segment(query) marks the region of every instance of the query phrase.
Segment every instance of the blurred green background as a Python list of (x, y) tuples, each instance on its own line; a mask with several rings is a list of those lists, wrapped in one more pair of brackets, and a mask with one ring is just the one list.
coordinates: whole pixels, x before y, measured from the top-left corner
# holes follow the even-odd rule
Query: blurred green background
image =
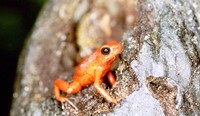
[(1, 103), (0, 114), (1, 116), (5, 116), (9, 115), (10, 106), (11, 106), (12, 97), (14, 80), (15, 80), (16, 70), (18, 58), (20, 54), (25, 42), (29, 32), (30, 32), (33, 25), (41, 8), (46, 1), (47, 0), (2, 0), (0, 4), (0, 105)]

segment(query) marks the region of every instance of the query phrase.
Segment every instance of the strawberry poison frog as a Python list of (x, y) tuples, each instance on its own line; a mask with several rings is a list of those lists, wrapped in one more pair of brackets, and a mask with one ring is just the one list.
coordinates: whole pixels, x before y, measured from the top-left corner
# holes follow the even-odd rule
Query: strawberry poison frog
[(78, 92), (84, 87), (93, 83), (94, 83), (94, 86), (99, 94), (109, 102), (111, 102), (117, 104), (117, 100), (111, 97), (108, 93), (101, 85), (102, 82), (105, 75), (108, 74), (108, 80), (111, 85), (112, 85), (115, 83), (115, 79), (114, 75), (110, 72), (110, 70), (112, 63), (115, 59), (122, 51), (122, 44), (118, 42), (114, 41), (111, 41), (104, 45), (103, 45), (100, 47), (93, 53), (76, 67), (75, 72), (73, 76), (73, 79), (71, 83), (69, 83), (63, 80), (55, 80), (54, 83), (54, 94), (56, 99), (62, 103), (67, 101), (68, 102), (74, 107), (77, 109), (75, 105), (73, 105), (73, 103), (69, 101), (67, 97), (62, 96), (60, 91), (64, 92), (68, 94), (74, 94)]

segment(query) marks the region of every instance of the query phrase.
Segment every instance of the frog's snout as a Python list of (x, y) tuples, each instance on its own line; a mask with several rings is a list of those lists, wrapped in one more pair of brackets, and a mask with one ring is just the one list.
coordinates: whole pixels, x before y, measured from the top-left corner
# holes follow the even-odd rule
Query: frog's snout
[(120, 41), (118, 44), (118, 49), (120, 55), (122, 51), (122, 45)]

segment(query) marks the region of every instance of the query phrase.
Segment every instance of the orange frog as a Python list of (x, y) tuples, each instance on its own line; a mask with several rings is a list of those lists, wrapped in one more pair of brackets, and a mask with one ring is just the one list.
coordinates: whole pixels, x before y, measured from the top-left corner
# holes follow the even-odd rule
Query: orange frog
[(122, 51), (122, 44), (115, 41), (112, 41), (104, 45), (99, 48), (92, 54), (76, 67), (75, 73), (73, 77), (73, 81), (70, 83), (67, 82), (63, 80), (55, 80), (54, 85), (54, 92), (55, 98), (63, 104), (63, 102), (67, 101), (68, 102), (76, 109), (77, 109), (75, 105), (73, 105), (73, 103), (69, 101), (67, 97), (61, 96), (60, 90), (68, 94), (74, 94), (78, 92), (84, 87), (90, 84), (94, 83), (94, 86), (99, 94), (103, 97), (109, 102), (113, 102), (113, 103), (117, 104), (117, 100), (111, 97), (106, 90), (99, 84), (103, 82), (103, 78), (108, 72), (108, 80), (111, 85), (112, 85), (115, 83), (115, 79), (113, 74), (110, 71), (110, 70), (112, 63), (115, 59)]

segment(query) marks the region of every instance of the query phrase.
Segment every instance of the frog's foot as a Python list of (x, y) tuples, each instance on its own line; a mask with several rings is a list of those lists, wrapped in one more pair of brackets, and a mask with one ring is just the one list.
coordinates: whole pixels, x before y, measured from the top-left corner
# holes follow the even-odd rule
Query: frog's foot
[[(77, 105), (75, 105), (67, 98), (65, 98), (65, 101), (69, 103), (72, 107), (74, 107), (75, 110), (77, 110), (79, 109), (75, 106)], [(61, 102), (63, 108), (64, 105), (64, 102)]]
[(112, 101), (114, 103), (117, 105), (118, 104), (117, 100), (113, 98)]
[(76, 110), (78, 110), (78, 109), (75, 104), (74, 104), (66, 97), (57, 97), (56, 99), (61, 102), (62, 108), (63, 110), (64, 108), (64, 103), (67, 102)]

